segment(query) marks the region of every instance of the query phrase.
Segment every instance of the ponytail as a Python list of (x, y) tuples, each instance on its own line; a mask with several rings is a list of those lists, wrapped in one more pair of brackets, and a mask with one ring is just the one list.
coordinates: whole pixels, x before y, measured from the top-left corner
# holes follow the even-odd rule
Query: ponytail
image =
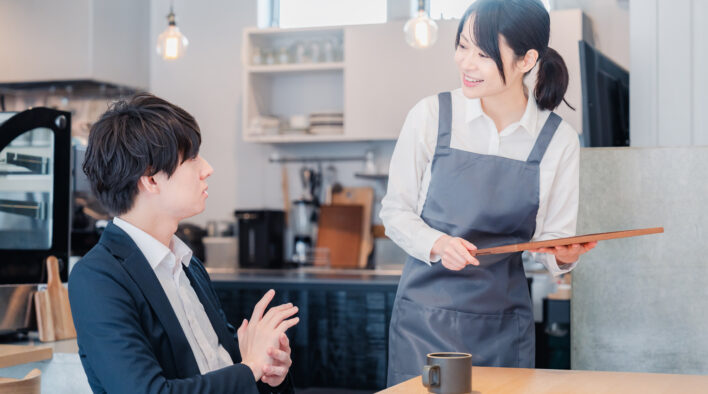
[(547, 110), (554, 110), (563, 100), (571, 109), (575, 109), (567, 103), (564, 98), (568, 85), (569, 80), (568, 71), (564, 61), (558, 52), (553, 49), (548, 47), (540, 60), (534, 94), (538, 107)]

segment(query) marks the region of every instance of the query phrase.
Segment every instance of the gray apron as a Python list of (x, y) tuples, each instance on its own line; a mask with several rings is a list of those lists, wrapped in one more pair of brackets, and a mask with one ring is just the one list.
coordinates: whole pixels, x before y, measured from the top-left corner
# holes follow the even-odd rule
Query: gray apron
[[(532, 306), (520, 252), (510, 254), (479, 256), (480, 266), (468, 266), (459, 271), (448, 270), (440, 262), (430, 265), (409, 256), (400, 279), (392, 314), (389, 337), (388, 386), (394, 385), (421, 374), (427, 353), (451, 351), (472, 353), (474, 365), (489, 366), (534, 368), (535, 340)], [(431, 181), (421, 216), (426, 224), (449, 235), (466, 239), (482, 248), (529, 241), (534, 234), (539, 203), (539, 164), (561, 120), (555, 113), (551, 113), (541, 131), (527, 160), (523, 161), (491, 155), (484, 155), (450, 148), (452, 112), (450, 92), (439, 93), (439, 122), (437, 144), (431, 170)]]

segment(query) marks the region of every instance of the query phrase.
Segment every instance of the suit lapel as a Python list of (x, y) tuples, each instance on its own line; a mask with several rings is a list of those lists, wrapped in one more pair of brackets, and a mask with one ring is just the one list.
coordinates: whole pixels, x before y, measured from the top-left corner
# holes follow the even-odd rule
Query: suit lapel
[(110, 222), (102, 234), (100, 241), (121, 263), (140, 289), (166, 332), (173, 352), (176, 370), (184, 377), (199, 374), (199, 368), (193, 353), (180, 324), (166, 295), (154, 272), (140, 250), (130, 237), (122, 229)]
[(183, 267), (184, 272), (186, 273), (193, 288), (204, 308), (214, 330), (217, 335), (219, 342), (231, 356), (232, 360), (235, 362), (240, 359), (240, 355), (237, 351), (233, 336), (226, 326), (223, 318), (218, 312), (217, 306), (213, 302), (212, 297), (209, 297), (206, 287), (208, 284), (204, 282), (198, 272), (194, 272), (195, 263), (193, 259), (188, 267)]

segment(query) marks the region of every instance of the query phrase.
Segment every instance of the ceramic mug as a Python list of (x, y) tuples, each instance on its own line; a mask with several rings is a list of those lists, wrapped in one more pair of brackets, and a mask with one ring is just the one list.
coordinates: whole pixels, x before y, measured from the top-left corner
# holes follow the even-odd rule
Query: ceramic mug
[(430, 353), (426, 355), (426, 365), (423, 366), (422, 378), (423, 385), (427, 388), (429, 393), (444, 394), (466, 394), (472, 392), (472, 355), (468, 353), (442, 352)]

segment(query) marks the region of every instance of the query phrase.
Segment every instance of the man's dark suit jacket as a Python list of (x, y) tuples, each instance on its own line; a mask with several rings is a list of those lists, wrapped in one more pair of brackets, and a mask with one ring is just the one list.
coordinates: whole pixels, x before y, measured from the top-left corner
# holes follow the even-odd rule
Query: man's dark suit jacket
[(235, 364), (206, 374), (201, 375), (195, 358), (178, 320), (152, 268), (132, 239), (119, 227), (110, 223), (103, 233), (98, 243), (72, 270), (69, 280), (69, 296), (77, 337), (80, 358), (92, 389), (98, 393), (250, 393), (293, 392), (289, 375), (277, 389), (260, 382), (256, 383), (250, 368), (240, 363), (240, 354), (237, 343), (236, 330), (227, 321), (206, 271), (199, 261), (193, 257), (188, 267), (182, 266), (205, 310), (222, 346), (230, 355)]

